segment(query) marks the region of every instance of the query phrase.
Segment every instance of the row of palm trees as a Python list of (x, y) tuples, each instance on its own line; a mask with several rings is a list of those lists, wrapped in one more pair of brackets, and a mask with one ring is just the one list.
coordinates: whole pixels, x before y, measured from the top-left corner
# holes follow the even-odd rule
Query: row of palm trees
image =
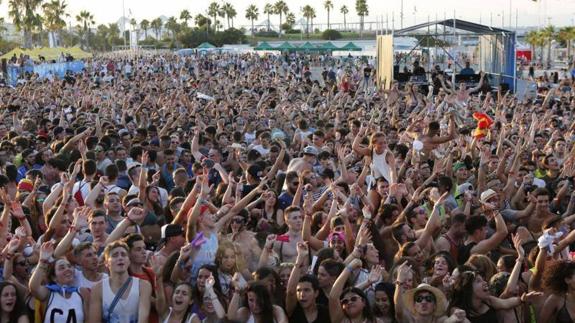
[[(267, 31), (271, 30), (270, 24), (271, 24), (270, 15), (279, 15), (279, 34), (281, 37), (281, 31), (292, 27), (295, 23), (295, 16), (289, 9), (285, 1), (281, 0), (274, 3), (266, 3), (263, 9), (263, 14), (267, 15)], [(360, 33), (363, 33), (364, 19), (369, 13), (367, 2), (367, 0), (356, 0), (355, 4), (356, 12), (360, 19)], [(310, 5), (306, 5), (301, 8), (301, 12), (306, 21), (306, 32), (309, 32), (311, 23), (311, 30), (313, 30), (313, 19), (316, 18), (316, 10)], [(246, 10), (245, 18), (251, 21), (251, 26), (252, 34), (254, 31), (254, 21), (259, 18), (259, 11), (257, 6), (252, 4)], [(330, 18), (334, 5), (332, 0), (324, 0), (323, 7), (327, 13), (327, 29), (331, 29), (331, 23)], [(347, 29), (347, 15), (350, 11), (346, 5), (342, 5), (339, 12), (343, 14), (344, 22), (344, 29)], [(286, 16), (286, 25), (282, 23), (282, 17)]]
[[(24, 38), (23, 46), (29, 49), (32, 45), (32, 35), (48, 31), (49, 37), (54, 37), (62, 32), (66, 27), (66, 18), (71, 16), (67, 11), (68, 5), (66, 0), (8, 0), (9, 10), (8, 14), (17, 30), (23, 32)], [(227, 22), (227, 28), (233, 28), (233, 22), (238, 13), (232, 4), (228, 2), (220, 3), (213, 0), (205, 14), (198, 14), (194, 16), (187, 10), (182, 10), (179, 17), (180, 24), (177, 17), (171, 17), (164, 23), (160, 17), (152, 20), (144, 19), (138, 23), (134, 18), (129, 22), (135, 32), (143, 31), (146, 39), (150, 30), (154, 31), (156, 39), (162, 39), (164, 29), (168, 31), (170, 36), (175, 39), (178, 32), (187, 27), (189, 22), (193, 20), (195, 25), (200, 28), (204, 28), (208, 32), (216, 32), (224, 27), (218, 18), (224, 18)], [(267, 30), (271, 31), (270, 20), (272, 15), (279, 15), (280, 35), (282, 30), (289, 30), (296, 24), (295, 14), (291, 12), (285, 0), (279, 0), (274, 3), (267, 3), (263, 8), (263, 14), (267, 15)], [(84, 9), (75, 18), (77, 23), (76, 30), (83, 44), (87, 46), (90, 42), (90, 29), (95, 26), (94, 15)], [(301, 12), (306, 21), (306, 33), (313, 29), (313, 21), (316, 16), (316, 10), (309, 4), (301, 8)], [(362, 32), (364, 19), (368, 14), (367, 0), (355, 0), (355, 6), (356, 12), (360, 19), (360, 33)], [(245, 17), (251, 21), (253, 34), (254, 28), (254, 21), (258, 19), (260, 14), (258, 7), (253, 4), (246, 9)], [(324, 0), (323, 7), (327, 13), (328, 18), (327, 27), (331, 29), (331, 14), (334, 8), (333, 0)], [(347, 28), (347, 16), (350, 12), (348, 6), (344, 5), (339, 8), (344, 17), (344, 28)]]
[(575, 27), (570, 26), (557, 29), (554, 26), (550, 25), (539, 30), (530, 31), (526, 34), (525, 41), (531, 46), (534, 53), (539, 47), (541, 50), (541, 54), (543, 54), (543, 50), (546, 49), (547, 65), (551, 66), (551, 45), (553, 40), (561, 43), (567, 47), (567, 57), (571, 59), (571, 49), (572, 41), (575, 40)]

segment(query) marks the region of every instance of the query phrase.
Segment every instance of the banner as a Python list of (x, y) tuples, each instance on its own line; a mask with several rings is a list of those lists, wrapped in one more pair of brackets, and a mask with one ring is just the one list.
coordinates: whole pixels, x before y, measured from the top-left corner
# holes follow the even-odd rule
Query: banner
[(68, 70), (73, 73), (80, 73), (84, 68), (84, 62), (79, 60), (77, 61), (67, 62), (48, 64), (30, 65), (20, 66), (8, 65), (8, 83), (13, 86), (16, 86), (19, 76), (25, 73), (34, 73), (38, 74), (40, 79), (46, 78), (52, 75), (59, 78), (63, 78)]

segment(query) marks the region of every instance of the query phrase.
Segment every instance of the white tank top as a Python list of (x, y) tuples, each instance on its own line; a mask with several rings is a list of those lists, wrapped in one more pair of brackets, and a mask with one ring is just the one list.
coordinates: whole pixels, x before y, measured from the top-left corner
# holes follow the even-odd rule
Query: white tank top
[[(75, 269), (75, 282), (74, 286), (76, 286), (79, 288), (83, 288), (81, 287), (87, 288), (91, 290), (95, 284), (99, 282), (99, 281), (94, 282), (87, 279), (84, 275), (82, 271), (78, 269)], [(106, 273), (102, 273), (102, 279), (107, 278), (109, 277)]]
[[(113, 311), (110, 315), (107, 323), (138, 323), (138, 318), (140, 279), (133, 277), (131, 287), (129, 287), (129, 291), (124, 292), (124, 298), (126, 293), (128, 293), (128, 297), (126, 299), (120, 298)], [(108, 310), (116, 295), (112, 291), (110, 285), (109, 278), (102, 279), (102, 293), (103, 297), (102, 302), (102, 316), (104, 322), (108, 316)]]
[[(194, 313), (192, 313), (185, 322), (186, 323), (191, 323), (194, 318), (198, 316)], [(165, 320), (164, 319), (163, 323), (168, 323), (171, 316), (172, 310), (171, 306), (169, 309), (169, 313)]]
[(391, 174), (390, 167), (387, 162), (386, 158), (388, 151), (388, 149), (385, 150), (383, 154), (377, 154), (374, 148), (372, 152), (371, 175), (376, 179), (382, 177), (384, 177), (387, 182), (391, 184)]
[(215, 260), (215, 256), (218, 248), (218, 238), (216, 233), (212, 232), (206, 242), (206, 243), (202, 244), (194, 259), (192, 270), (192, 278), (194, 282), (200, 267), (205, 264), (214, 264)]
[(78, 292), (73, 292), (69, 298), (65, 298), (59, 293), (55, 292), (51, 292), (49, 298), (48, 304), (43, 323), (64, 323), (73, 322), (80, 323), (84, 322), (83, 304), (83, 300), (81, 296)]

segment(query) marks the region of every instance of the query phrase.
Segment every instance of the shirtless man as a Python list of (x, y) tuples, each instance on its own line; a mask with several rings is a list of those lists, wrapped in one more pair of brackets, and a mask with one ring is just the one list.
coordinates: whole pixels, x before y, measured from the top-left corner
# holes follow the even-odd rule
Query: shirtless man
[(453, 89), (447, 88), (445, 84), (444, 79), (442, 75), (438, 75), (438, 77), (444, 90), (450, 94), (456, 94), (456, 103), (464, 107), (467, 106), (467, 103), (470, 97), (470, 94), (475, 92), (479, 90), (482, 86), (485, 74), (482, 72), (480, 72), (480, 80), (477, 86), (473, 88), (467, 89), (466, 83), (461, 82), (458, 90), (456, 91)]
[(243, 210), (236, 215), (234, 215), (231, 221), (231, 225), (232, 233), (229, 234), (228, 239), (238, 245), (243, 255), (246, 256), (246, 262), (250, 271), (255, 271), (258, 267), (258, 262), (261, 250), (255, 237), (255, 233), (246, 229), (247, 222), (249, 221), (249, 213)]
[(456, 138), (456, 127), (454, 115), (453, 113), (449, 113), (449, 119), (448, 132), (446, 136), (440, 136), (440, 126), (439, 122), (435, 121), (430, 122), (423, 133), (421, 134), (411, 131), (410, 127), (406, 131), (411, 138), (421, 141), (423, 145), (421, 152), (422, 156), (422, 161), (426, 160), (431, 159), (431, 155), (432, 151), (442, 144), (450, 141)]
[(280, 263), (287, 262), (295, 262), (297, 255), (297, 243), (302, 241), (302, 233), (303, 219), (302, 210), (297, 206), (291, 206), (285, 209), (284, 215), (285, 221), (288, 227), (288, 232), (284, 235), (276, 237), (276, 240), (273, 244), (273, 249), (279, 257)]
[(536, 207), (535, 212), (532, 213), (528, 220), (528, 230), (538, 237), (541, 235), (543, 223), (550, 217), (554, 216), (554, 214), (550, 212), (549, 208), (550, 200), (550, 195), (547, 189), (543, 188), (537, 188), (533, 193), (536, 199)]
[(307, 170), (313, 171), (313, 166), (315, 162), (318, 152), (316, 148), (311, 146), (308, 146), (304, 148), (302, 157), (292, 159), (288, 166), (287, 172), (294, 171), (300, 174), (304, 171)]

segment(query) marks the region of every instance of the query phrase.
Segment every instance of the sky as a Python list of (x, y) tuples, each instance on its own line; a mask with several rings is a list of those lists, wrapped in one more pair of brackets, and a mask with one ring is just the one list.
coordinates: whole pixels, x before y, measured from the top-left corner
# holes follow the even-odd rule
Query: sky
[[(548, 23), (558, 26), (575, 25), (575, 0), (541, 0), (537, 2), (530, 0), (482, 0), (478, 1), (460, 0), (403, 0), (404, 13), (403, 26), (407, 27), (417, 23), (421, 23), (443, 17), (452, 18), (454, 14), (458, 18), (485, 24), (491, 24), (496, 27), (509, 26), (509, 20), (510, 4), (512, 14), (511, 18), (512, 26), (537, 26), (541, 24)], [(73, 25), (73, 18), (82, 10), (87, 10), (93, 13), (97, 24), (116, 22), (122, 15), (122, 2), (124, 2), (126, 16), (140, 21), (144, 19), (153, 19), (161, 15), (179, 17), (180, 10), (187, 9), (194, 16), (199, 13), (206, 13), (210, 0), (123, 0), (66, 0)], [(369, 14), (365, 21), (375, 22), (380, 21), (382, 26), (387, 26), (399, 28), (401, 24), (400, 14), (401, 0), (367, 0)], [(301, 8), (308, 4), (315, 8), (317, 18), (314, 19), (314, 24), (327, 22), (327, 14), (323, 6), (324, 0), (317, 1), (287, 0), (288, 7), (295, 15), (297, 21), (302, 17)], [(343, 23), (343, 16), (339, 10), (344, 3), (349, 9), (346, 22), (355, 22), (359, 21), (355, 11), (355, 0), (332, 0), (334, 7), (330, 19), (332, 23)], [(235, 8), (238, 13), (237, 17), (234, 21), (234, 26), (247, 26), (251, 23), (245, 17), (245, 9), (254, 1), (242, 0), (228, 0)], [(0, 5), (0, 16), (10, 20), (7, 16), (8, 8), (8, 0), (4, 0)], [(260, 16), (257, 21), (262, 21), (266, 18), (263, 14), (263, 7), (267, 1), (255, 1), (259, 8)], [(271, 17), (272, 23), (278, 24), (280, 18), (276, 15)]]

